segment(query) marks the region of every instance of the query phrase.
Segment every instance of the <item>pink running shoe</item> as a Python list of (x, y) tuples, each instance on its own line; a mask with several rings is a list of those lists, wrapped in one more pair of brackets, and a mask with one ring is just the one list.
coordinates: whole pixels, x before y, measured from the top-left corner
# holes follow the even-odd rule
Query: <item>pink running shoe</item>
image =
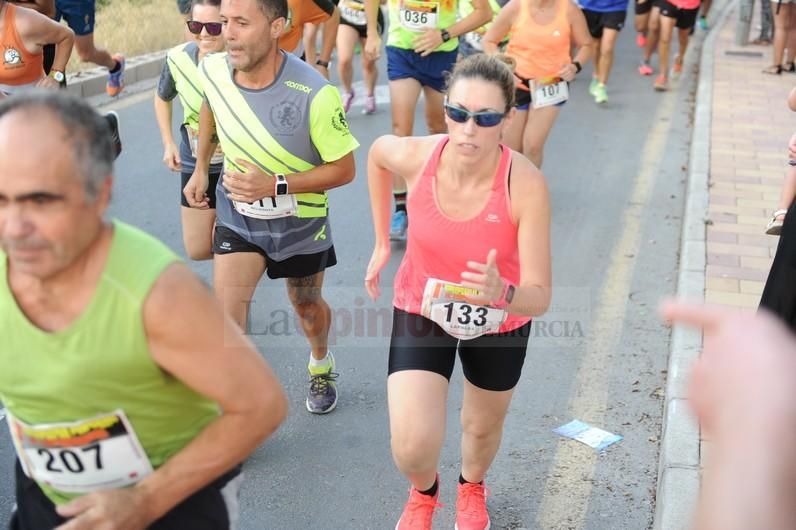
[(344, 110), (347, 114), (348, 113), (350, 109), (355, 96), (354, 92), (353, 91), (344, 93), (343, 98), (343, 102)]
[(486, 496), (489, 494), (483, 484), (477, 484), (467, 483), (458, 485), (458, 496), (456, 504), (456, 515), (455, 530), (489, 530), (491, 526), (486, 504)]
[(410, 495), (403, 512), (394, 530), (432, 530), (432, 522), (435, 508), (443, 506), (437, 502), (439, 495), (439, 489), (435, 496), (423, 495), (413, 487), (409, 489)]
[(645, 47), (647, 43), (647, 39), (645, 34), (641, 32), (638, 32), (636, 38), (636, 43), (637, 47), (641, 48)]
[(376, 113), (376, 101), (375, 96), (370, 95), (366, 97), (364, 105), (363, 114), (368, 115)]
[(638, 69), (640, 75), (644, 76), (648, 76), (653, 75), (654, 71), (652, 67), (647, 63), (646, 62), (642, 62)]

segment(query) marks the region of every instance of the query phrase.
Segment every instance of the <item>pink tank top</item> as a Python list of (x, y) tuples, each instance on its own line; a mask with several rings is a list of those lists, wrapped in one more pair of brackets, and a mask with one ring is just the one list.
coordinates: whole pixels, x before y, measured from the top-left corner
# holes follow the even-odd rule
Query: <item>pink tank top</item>
[[(508, 190), (508, 181), (512, 152), (507, 146), (501, 145), (502, 154), (494, 179), (489, 199), (482, 211), (468, 220), (454, 220), (446, 216), (439, 208), (436, 198), (436, 173), (441, 154), (448, 141), (447, 134), (440, 141), (427, 161), (419, 178), (407, 199), (409, 226), (406, 252), (395, 277), (393, 306), (407, 312), (420, 315), (423, 294), (427, 280), (433, 278), (456, 283), (461, 283), (461, 272), (467, 270), (466, 261), (485, 262), (488, 252), (494, 247), (497, 251), (497, 264), (501, 275), (515, 285), (519, 284), (520, 275), (517, 228), (512, 218)], [(499, 329), (501, 333), (512, 331), (530, 321), (529, 317), (509, 314)]]

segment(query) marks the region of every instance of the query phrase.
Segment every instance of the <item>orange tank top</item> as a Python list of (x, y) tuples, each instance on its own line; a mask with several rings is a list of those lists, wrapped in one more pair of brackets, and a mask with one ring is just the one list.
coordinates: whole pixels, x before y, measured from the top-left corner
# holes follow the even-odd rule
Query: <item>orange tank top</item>
[(43, 53), (33, 54), (26, 49), (16, 29), (16, 5), (5, 3), (6, 11), (3, 21), (3, 30), (0, 42), (3, 52), (2, 61), (0, 65), (0, 84), (15, 86), (30, 84), (39, 80), (44, 76), (43, 61)]
[(511, 35), (507, 48), (506, 53), (515, 59), (516, 63), (515, 71), (518, 76), (525, 79), (537, 79), (554, 76), (565, 65), (571, 62), (570, 50), (571, 34), (567, 11), (570, 0), (558, 0), (556, 7), (556, 12), (552, 21), (543, 25), (536, 22), (531, 14), (530, 0), (522, 0), (519, 16), (511, 27)]

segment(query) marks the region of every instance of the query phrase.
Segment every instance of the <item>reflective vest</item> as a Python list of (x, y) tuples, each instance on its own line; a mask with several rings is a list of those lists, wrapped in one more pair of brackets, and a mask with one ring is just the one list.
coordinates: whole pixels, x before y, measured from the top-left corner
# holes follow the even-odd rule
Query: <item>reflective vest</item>
[(199, 113), (203, 100), (202, 82), (198, 68), (190, 54), (185, 49), (189, 43), (185, 43), (172, 48), (167, 55), (167, 60), (184, 112), (183, 122), (195, 130), (199, 129)]
[[(227, 53), (219, 53), (206, 56), (200, 64), (200, 72), (205, 95), (215, 117), (216, 129), (225, 157), (224, 165), (244, 173), (245, 169), (235, 164), (236, 159), (246, 160), (259, 168), (268, 174), (290, 174), (311, 170), (316, 166), (294, 155), (281, 146), (271, 134), (248, 104), (233, 80), (227, 60)], [(326, 192), (296, 193), (297, 207), (296, 216), (302, 218), (326, 217), (328, 210), (328, 197)]]

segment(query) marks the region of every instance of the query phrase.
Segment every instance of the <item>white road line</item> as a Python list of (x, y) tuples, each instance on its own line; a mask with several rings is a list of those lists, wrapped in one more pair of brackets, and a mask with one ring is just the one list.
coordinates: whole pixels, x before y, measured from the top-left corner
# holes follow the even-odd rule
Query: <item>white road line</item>
[(1, 421), (5, 418), (6, 414), (6, 412), (4, 408), (0, 408), (0, 421)]

